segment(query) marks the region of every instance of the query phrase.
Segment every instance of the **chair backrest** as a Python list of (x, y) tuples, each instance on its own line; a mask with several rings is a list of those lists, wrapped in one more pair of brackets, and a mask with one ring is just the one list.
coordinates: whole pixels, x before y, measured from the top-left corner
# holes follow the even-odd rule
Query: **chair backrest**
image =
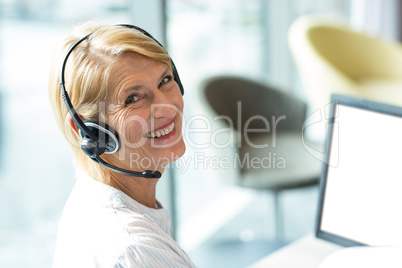
[(331, 93), (352, 95), (380, 100), (382, 95), (380, 91), (367, 91), (361, 88), (368, 81), (381, 81), (402, 80), (402, 48), (399, 43), (388, 41), (353, 30), (345, 23), (338, 20), (331, 20), (315, 15), (306, 15), (296, 20), (291, 26), (289, 33), (289, 44), (301, 77), (304, 86), (313, 108), (321, 108), (329, 102)]
[(353, 80), (358, 81), (367, 77), (382, 79), (402, 78), (402, 72), (398, 69), (396, 63), (402, 61), (402, 57), (401, 48), (387, 41), (372, 37), (360, 32), (353, 31), (345, 26), (318, 24), (311, 25), (306, 29), (306, 37), (310, 42), (311, 45), (315, 51), (336, 68)]
[(217, 115), (226, 116), (230, 119), (233, 124), (233, 128), (238, 131), (243, 131), (247, 123), (247, 129), (267, 129), (267, 121), (272, 132), (275, 126), (275, 131), (301, 131), (302, 129), (306, 114), (306, 104), (297, 98), (276, 89), (268, 85), (249, 79), (233, 76), (219, 76), (208, 79), (203, 86), (205, 96), (211, 107)]

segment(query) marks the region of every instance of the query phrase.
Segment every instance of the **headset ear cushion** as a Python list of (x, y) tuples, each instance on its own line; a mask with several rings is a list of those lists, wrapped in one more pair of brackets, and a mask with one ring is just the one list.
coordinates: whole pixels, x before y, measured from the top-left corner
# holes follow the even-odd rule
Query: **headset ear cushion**
[(86, 155), (93, 159), (102, 154), (106, 151), (105, 150), (103, 146), (99, 146), (99, 142), (97, 141), (93, 141), (92, 139), (84, 138), (81, 143), (81, 148)]
[[(114, 153), (118, 151), (120, 147), (120, 141), (117, 132), (112, 128), (105, 123), (95, 120), (83, 120), (84, 123), (88, 128), (98, 139), (98, 144), (102, 147), (104, 147), (104, 153), (109, 154), (110, 154)], [(88, 137), (84, 137), (80, 130), (79, 133), (80, 135), (83, 140), (88, 139)]]

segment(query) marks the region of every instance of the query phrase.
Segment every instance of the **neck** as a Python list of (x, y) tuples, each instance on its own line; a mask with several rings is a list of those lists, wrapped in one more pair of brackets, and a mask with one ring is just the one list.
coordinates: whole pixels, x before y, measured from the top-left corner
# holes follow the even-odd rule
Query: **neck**
[(114, 172), (109, 172), (102, 180), (102, 182), (123, 192), (141, 204), (151, 208), (156, 208), (156, 185), (159, 179), (150, 179), (125, 175)]
[[(148, 207), (152, 208), (156, 208), (156, 185), (159, 179), (139, 177), (121, 174), (110, 170), (100, 166), (102, 174), (99, 178), (103, 178), (100, 181), (105, 184), (120, 190), (129, 196), (136, 201)], [(125, 169), (132, 169), (123, 165), (118, 161), (111, 157), (109, 158), (106, 154), (103, 159), (107, 162), (111, 164), (116, 166), (120, 166)], [(162, 166), (150, 168), (153, 170), (157, 170), (163, 174), (164, 168)], [(139, 167), (134, 167), (134, 170), (143, 170), (143, 168)]]

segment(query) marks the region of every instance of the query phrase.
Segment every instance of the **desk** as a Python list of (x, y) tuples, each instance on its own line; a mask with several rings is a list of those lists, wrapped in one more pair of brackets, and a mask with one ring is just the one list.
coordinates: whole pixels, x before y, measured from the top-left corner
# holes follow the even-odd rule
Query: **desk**
[(344, 247), (319, 239), (315, 238), (313, 234), (311, 234), (292, 243), (284, 247), (248, 267), (251, 268), (261, 268), (265, 267), (274, 268), (316, 268), (328, 255), (341, 249)]

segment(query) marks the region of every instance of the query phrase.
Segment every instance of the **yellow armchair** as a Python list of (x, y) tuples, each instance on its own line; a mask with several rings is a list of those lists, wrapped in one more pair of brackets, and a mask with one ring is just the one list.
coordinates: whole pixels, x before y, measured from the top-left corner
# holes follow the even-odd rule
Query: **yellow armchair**
[(388, 40), (384, 40), (364, 33), (353, 30), (344, 22), (332, 20), (315, 15), (306, 15), (293, 22), (289, 31), (289, 46), (302, 80), (303, 86), (307, 94), (312, 111), (323, 107), (329, 103), (331, 93), (351, 95), (375, 100), (396, 105), (402, 106), (402, 47), (399, 43)]

